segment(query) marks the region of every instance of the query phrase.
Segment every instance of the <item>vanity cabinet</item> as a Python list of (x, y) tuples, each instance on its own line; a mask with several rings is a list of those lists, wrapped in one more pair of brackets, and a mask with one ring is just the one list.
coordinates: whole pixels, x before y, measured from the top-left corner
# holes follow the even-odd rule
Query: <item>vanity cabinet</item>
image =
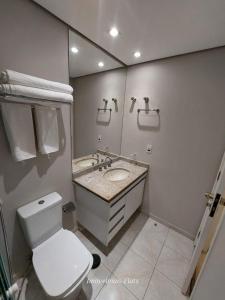
[(144, 174), (124, 190), (112, 200), (109, 202), (103, 199), (97, 195), (78, 184), (75, 184), (75, 188), (77, 207), (77, 217), (80, 224), (90, 232), (99, 240), (106, 246), (110, 241), (118, 232), (123, 226), (131, 216), (140, 206), (142, 202), (146, 174)]

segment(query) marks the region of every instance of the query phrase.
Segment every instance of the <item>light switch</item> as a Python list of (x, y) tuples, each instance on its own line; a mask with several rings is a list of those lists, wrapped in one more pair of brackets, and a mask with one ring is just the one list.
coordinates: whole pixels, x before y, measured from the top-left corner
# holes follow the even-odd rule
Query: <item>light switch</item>
[(102, 136), (100, 135), (99, 134), (97, 140), (98, 138), (98, 142), (101, 142), (102, 140)]

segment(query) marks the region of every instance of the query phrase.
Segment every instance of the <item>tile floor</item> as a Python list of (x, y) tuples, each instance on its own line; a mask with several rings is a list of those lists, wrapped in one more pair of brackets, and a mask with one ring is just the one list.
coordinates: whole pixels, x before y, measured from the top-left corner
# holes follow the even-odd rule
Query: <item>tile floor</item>
[[(89, 273), (87, 281), (84, 282), (82, 291), (78, 300), (90, 300), (94, 299), (99, 300), (142, 300), (185, 300), (187, 298), (181, 294), (180, 289), (184, 280), (193, 248), (193, 242), (175, 231), (139, 213), (135, 215), (129, 223), (117, 237), (112, 245), (106, 249), (97, 241), (84, 230), (74, 232), (78, 237), (92, 253), (100, 254), (102, 263), (97, 269), (93, 270)], [(28, 287), (26, 300), (45, 300), (45, 297), (33, 273), (32, 272)]]

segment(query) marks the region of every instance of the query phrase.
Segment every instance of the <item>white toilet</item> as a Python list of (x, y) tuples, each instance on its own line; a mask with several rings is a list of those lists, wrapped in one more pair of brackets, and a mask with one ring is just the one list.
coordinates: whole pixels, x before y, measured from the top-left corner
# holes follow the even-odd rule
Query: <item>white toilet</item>
[(89, 272), (93, 263), (93, 259), (91, 254), (76, 236), (71, 232), (62, 228), (62, 198), (58, 193), (54, 192), (43, 197), (22, 207), (17, 210), (25, 236), (33, 252), (33, 265), (37, 276), (45, 292), (49, 299), (53, 299), (74, 300), (79, 293), (81, 288), (81, 284)]

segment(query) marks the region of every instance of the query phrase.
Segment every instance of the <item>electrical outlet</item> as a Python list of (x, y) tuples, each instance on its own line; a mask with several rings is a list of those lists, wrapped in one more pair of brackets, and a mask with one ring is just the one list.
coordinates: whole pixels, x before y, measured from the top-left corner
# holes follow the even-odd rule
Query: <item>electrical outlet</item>
[(148, 144), (146, 148), (146, 152), (149, 154), (152, 154), (152, 145), (150, 144)]
[(100, 135), (99, 134), (97, 139), (99, 143), (100, 142), (102, 141), (102, 136)]

